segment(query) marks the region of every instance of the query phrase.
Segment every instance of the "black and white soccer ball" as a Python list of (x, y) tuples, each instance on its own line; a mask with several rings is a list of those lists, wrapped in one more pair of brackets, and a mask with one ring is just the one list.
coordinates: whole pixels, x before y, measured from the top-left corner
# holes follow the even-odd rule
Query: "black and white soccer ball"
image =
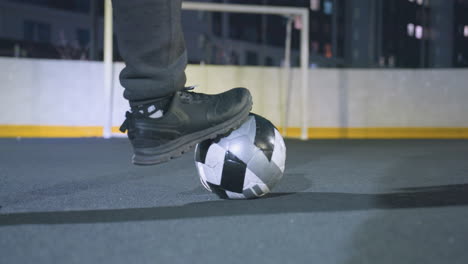
[(279, 132), (270, 121), (256, 114), (250, 114), (247, 121), (240, 127), (232, 132), (229, 136), (205, 141), (196, 146), (195, 155), (195, 160), (201, 182), (206, 189), (225, 199), (248, 199), (260, 197), (270, 192), (275, 185), (279, 182), (283, 175), (285, 167), (286, 149), (284, 141)]

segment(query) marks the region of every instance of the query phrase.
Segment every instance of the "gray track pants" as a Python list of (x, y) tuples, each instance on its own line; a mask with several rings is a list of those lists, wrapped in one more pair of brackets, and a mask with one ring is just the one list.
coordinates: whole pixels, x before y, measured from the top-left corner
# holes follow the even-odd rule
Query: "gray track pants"
[(146, 101), (169, 95), (183, 88), (186, 82), (185, 71), (187, 60), (184, 38), (181, 26), (181, 0), (112, 0), (113, 4), (115, 27), (119, 50), (125, 62), (126, 66), (120, 74), (120, 82), (125, 89), (124, 96), (132, 105), (141, 101)]

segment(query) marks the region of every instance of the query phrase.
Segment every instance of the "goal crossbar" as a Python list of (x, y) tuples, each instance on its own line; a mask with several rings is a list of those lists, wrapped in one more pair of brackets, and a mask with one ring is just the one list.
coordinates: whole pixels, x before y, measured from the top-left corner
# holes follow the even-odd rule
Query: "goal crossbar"
[(207, 3), (197, 2), (183, 2), (182, 8), (188, 10), (196, 10), (203, 11), (220, 12), (243, 13), (265, 14), (280, 15), (302, 15), (309, 12), (307, 8), (273, 6), (253, 5), (235, 4)]

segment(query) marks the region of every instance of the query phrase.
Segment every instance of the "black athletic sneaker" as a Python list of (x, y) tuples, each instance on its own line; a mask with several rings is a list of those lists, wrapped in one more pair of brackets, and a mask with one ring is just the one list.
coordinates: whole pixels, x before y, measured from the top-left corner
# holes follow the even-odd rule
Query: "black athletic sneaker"
[(119, 130), (123, 132), (127, 131), (134, 150), (133, 163), (137, 165), (152, 165), (161, 163), (180, 156), (201, 141), (214, 138), (220, 135), (225, 134), (238, 127), (246, 120), (252, 107), (252, 99), (248, 90), (244, 88), (238, 88), (216, 95), (209, 95), (187, 91), (194, 88), (187, 88), (182, 91), (176, 92), (167, 110), (161, 118), (151, 118), (151, 114), (146, 111), (135, 109), (126, 113), (126, 119)]

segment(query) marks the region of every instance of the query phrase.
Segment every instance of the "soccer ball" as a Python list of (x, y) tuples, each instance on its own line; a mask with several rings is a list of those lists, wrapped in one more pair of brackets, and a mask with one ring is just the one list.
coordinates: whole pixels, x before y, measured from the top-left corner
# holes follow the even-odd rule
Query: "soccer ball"
[(286, 149), (284, 141), (279, 132), (270, 121), (256, 114), (250, 114), (247, 121), (239, 128), (231, 132), (228, 136), (202, 142), (196, 146), (195, 155), (195, 161), (202, 185), (208, 190), (225, 199), (248, 199), (260, 197), (270, 192), (275, 185), (279, 182), (283, 175), (285, 167)]

